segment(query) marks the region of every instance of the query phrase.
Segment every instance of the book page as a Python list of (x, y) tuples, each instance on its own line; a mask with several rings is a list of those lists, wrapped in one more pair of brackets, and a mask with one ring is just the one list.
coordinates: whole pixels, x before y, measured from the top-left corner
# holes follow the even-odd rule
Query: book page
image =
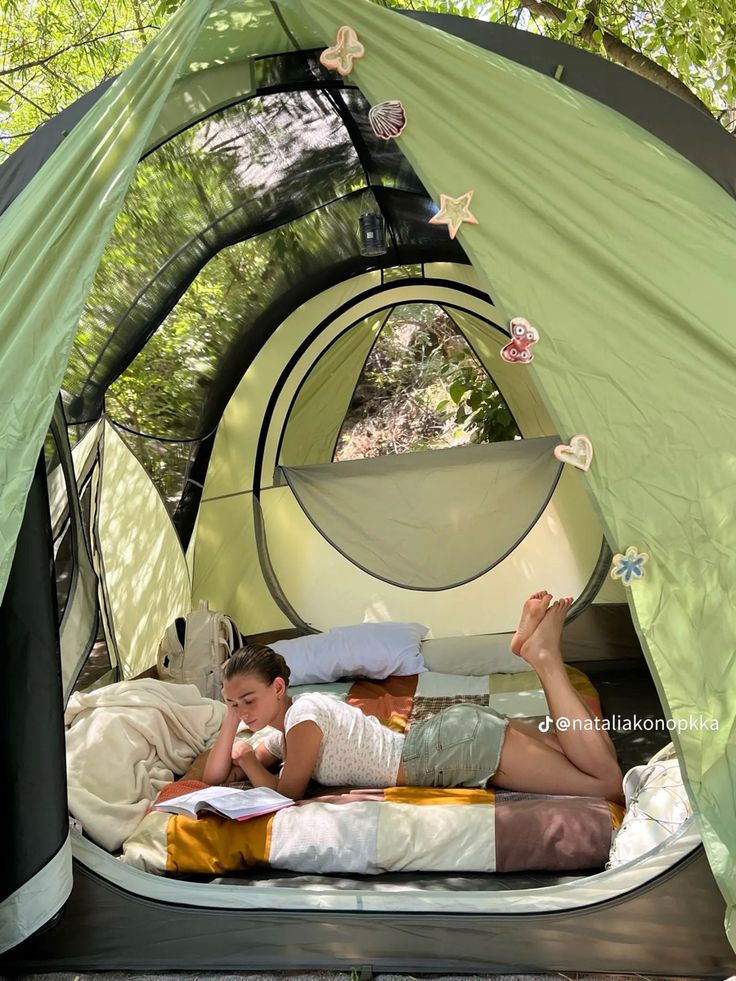
[(155, 804), (153, 809), (175, 813), (187, 813), (194, 816), (196, 812), (205, 808), (229, 818), (239, 819), (271, 811), (294, 803), (291, 799), (270, 788), (253, 788), (246, 790), (217, 786), (213, 786)]

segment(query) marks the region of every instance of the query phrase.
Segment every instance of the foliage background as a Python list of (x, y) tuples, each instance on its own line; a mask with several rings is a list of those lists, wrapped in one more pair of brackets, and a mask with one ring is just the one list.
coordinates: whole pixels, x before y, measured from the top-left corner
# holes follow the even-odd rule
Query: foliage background
[[(386, 6), (434, 10), (496, 21), (521, 29), (541, 33), (595, 52), (651, 79), (704, 111), (712, 113), (731, 130), (736, 126), (736, 5), (727, 0), (533, 0), (375, 0)], [(0, 0), (0, 162), (42, 123), (96, 85), (120, 72), (159, 28), (181, 0)]]

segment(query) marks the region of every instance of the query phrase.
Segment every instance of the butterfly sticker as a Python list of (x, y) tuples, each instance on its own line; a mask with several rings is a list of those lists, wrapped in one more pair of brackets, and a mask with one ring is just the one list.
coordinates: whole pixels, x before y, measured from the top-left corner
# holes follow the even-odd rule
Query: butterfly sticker
[(359, 40), (356, 32), (352, 27), (344, 25), (339, 28), (335, 45), (329, 47), (322, 51), (319, 59), (322, 65), (329, 69), (337, 71), (341, 76), (347, 76), (352, 70), (354, 60), (364, 58), (365, 48)]
[(530, 363), (534, 357), (531, 346), (539, 341), (539, 334), (535, 328), (531, 326), (527, 320), (517, 316), (510, 321), (511, 341), (500, 350), (500, 357), (508, 363)]

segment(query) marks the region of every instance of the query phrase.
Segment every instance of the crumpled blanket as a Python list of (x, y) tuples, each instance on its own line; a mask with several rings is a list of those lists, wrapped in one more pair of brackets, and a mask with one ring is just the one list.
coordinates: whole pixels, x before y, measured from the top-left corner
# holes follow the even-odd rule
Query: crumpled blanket
[(224, 704), (201, 696), (195, 685), (170, 684), (152, 678), (117, 683), (89, 693), (76, 693), (71, 697), (65, 714), (68, 794), (69, 810), (92, 839), (107, 850), (116, 850), (135, 829), (163, 786), (185, 771), (192, 760), (210, 744), (220, 729), (226, 710)]

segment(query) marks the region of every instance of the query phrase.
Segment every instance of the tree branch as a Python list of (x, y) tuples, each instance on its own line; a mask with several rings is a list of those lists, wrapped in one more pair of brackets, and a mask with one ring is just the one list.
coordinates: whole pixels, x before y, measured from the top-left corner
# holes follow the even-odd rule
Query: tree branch
[(76, 90), (81, 95), (85, 94), (85, 90), (70, 79), (64, 77), (58, 73), (47, 64), (40, 66), (42, 71), (63, 84), (68, 86)]
[(17, 96), (31, 105), (48, 118), (51, 118), (53, 114), (49, 112), (29, 97), (24, 94), (21, 90), (17, 89), (7, 82), (1, 79), (0, 78), (0, 83), (10, 90)]
[[(683, 82), (648, 57), (636, 51), (617, 37), (597, 24), (593, 16), (588, 16), (578, 35), (588, 46), (595, 48), (599, 47), (593, 38), (594, 29), (601, 31), (604, 50), (610, 60), (657, 84), (696, 108), (711, 116), (711, 111)], [(542, 17), (559, 23), (565, 20), (566, 12), (547, 0), (519, 0), (532, 14), (537, 13)]]
[(145, 26), (144, 26), (139, 3), (139, 0), (131, 0), (133, 10), (136, 23), (136, 28), (140, 35), (144, 44), (146, 41)]
[[(68, 51), (116, 36), (132, 33), (138, 33), (138, 27), (111, 32), (82, 40), (73, 43), (62, 48), (48, 56), (5, 69), (0, 69), (0, 76), (13, 74), (34, 67), (44, 65)], [(150, 24), (143, 25), (145, 30), (151, 28), (156, 29), (156, 25)]]

